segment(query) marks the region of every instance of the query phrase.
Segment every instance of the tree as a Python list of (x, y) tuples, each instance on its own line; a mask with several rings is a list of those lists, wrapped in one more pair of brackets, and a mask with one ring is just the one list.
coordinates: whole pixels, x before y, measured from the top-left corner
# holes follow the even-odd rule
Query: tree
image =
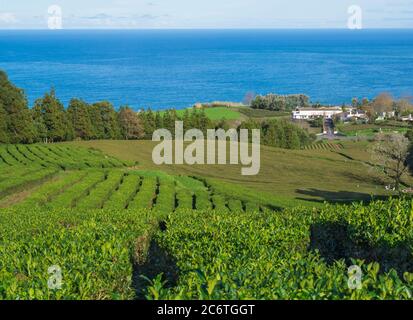
[(163, 122), (164, 128), (168, 130), (172, 133), (174, 134), (175, 132), (175, 121), (178, 120), (177, 115), (175, 110), (166, 110), (163, 115)]
[(256, 95), (254, 92), (247, 92), (243, 100), (243, 104), (249, 106), (250, 106), (253, 100), (255, 99)]
[(394, 102), (392, 96), (387, 93), (381, 93), (375, 98), (371, 104), (371, 105), (373, 109), (376, 114), (379, 113), (389, 112), (393, 110), (393, 108)]
[(143, 125), (141, 120), (138, 116), (133, 110), (126, 106), (120, 108), (119, 115), (119, 121), (122, 137), (127, 140), (134, 139), (140, 139), (144, 137), (145, 133)]
[(54, 89), (51, 89), (50, 93), (46, 93), (43, 98), (37, 99), (35, 103), (34, 109), (37, 115), (41, 116), (47, 131), (47, 140), (52, 142), (57, 141), (62, 141), (66, 140), (69, 134), (68, 129), (68, 123), (63, 105), (56, 97)]
[(147, 111), (139, 113), (139, 118), (144, 128), (144, 132), (145, 132), (147, 138), (151, 138), (153, 133), (156, 129), (158, 129), (156, 126), (156, 119), (154, 114), (152, 110), (148, 109)]
[(352, 99), (352, 106), (353, 108), (357, 108), (359, 105), (358, 97), (357, 99), (356, 97)]
[(160, 129), (163, 128), (163, 119), (161, 113), (158, 111), (157, 110), (155, 117), (155, 125), (156, 129)]
[(379, 134), (376, 138), (376, 142), (372, 148), (372, 160), (379, 172), (392, 181), (397, 192), (400, 192), (401, 179), (408, 167), (409, 146), (410, 144), (409, 140), (404, 136), (396, 133), (390, 134)]
[(269, 94), (265, 96), (256, 96), (251, 102), (251, 108), (256, 109), (264, 109), (276, 111), (281, 111), (292, 110), (298, 107), (305, 107), (309, 105), (309, 97), (305, 95), (301, 94), (291, 95), (285, 95)]
[(7, 143), (9, 142), (9, 138), (7, 130), (7, 114), (3, 106), (0, 103), (0, 143)]
[(47, 128), (45, 124), (43, 116), (40, 109), (38, 108), (34, 108), (30, 111), (32, 111), (32, 116), (33, 122), (36, 132), (36, 141), (47, 142), (48, 134)]
[(408, 99), (404, 98), (402, 99), (401, 99), (395, 103), (395, 108), (398, 114), (398, 115), (402, 115), (411, 114), (413, 111), (413, 106)]
[(90, 120), (92, 130), (90, 139), (103, 139), (105, 134), (104, 133), (104, 125), (102, 117), (99, 109), (99, 105), (95, 104), (91, 105), (87, 105), (87, 113)]
[(9, 80), (6, 73), (0, 70), (0, 102), (6, 114), (7, 129), (9, 141), (12, 143), (30, 143), (34, 141), (36, 132), (32, 122), (31, 115), (26, 98), (23, 91), (12, 84)]
[(90, 118), (90, 115), (88, 111), (89, 107), (87, 103), (81, 100), (77, 99), (72, 99), (69, 104), (67, 111), (68, 118), (72, 127), (74, 131), (74, 136), (81, 139), (86, 140), (91, 139), (93, 135), (93, 131), (92, 122)]
[(198, 129), (201, 130), (205, 134), (207, 133), (207, 129), (209, 129), (212, 125), (211, 126), (211, 121), (207, 115), (205, 111), (205, 109), (202, 109), (199, 116), (199, 125)]
[(190, 119), (189, 109), (185, 109), (182, 119), (184, 128), (185, 132), (186, 131), (192, 128), (191, 117)]
[(369, 99), (365, 97), (365, 98), (362, 99), (362, 104), (361, 102), (362, 107), (367, 106), (369, 103)]
[(110, 102), (106, 101), (101, 101), (103, 102), (94, 103), (89, 109), (90, 118), (94, 120), (92, 122), (93, 130), (96, 139), (116, 139), (120, 137), (120, 130), (116, 112), (113, 106)]

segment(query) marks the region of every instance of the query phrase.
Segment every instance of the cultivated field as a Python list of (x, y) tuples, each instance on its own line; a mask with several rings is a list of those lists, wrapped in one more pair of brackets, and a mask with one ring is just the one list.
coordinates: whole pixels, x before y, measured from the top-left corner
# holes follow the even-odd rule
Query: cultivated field
[(92, 142), (74, 142), (67, 145), (93, 147), (125, 161), (139, 161), (139, 167), (146, 170), (160, 170), (173, 174), (179, 174), (191, 176), (200, 176), (206, 178), (210, 183), (240, 185), (247, 189), (260, 191), (261, 198), (267, 196), (273, 199), (279, 206), (288, 207), (299, 205), (312, 205), (316, 202), (333, 201), (369, 200), (372, 195), (384, 196), (389, 195), (384, 188), (384, 182), (379, 179), (376, 171), (372, 168), (370, 156), (367, 150), (367, 142), (346, 142), (317, 145), (311, 150), (287, 150), (261, 146), (261, 172), (256, 176), (241, 176), (240, 171), (241, 167), (237, 165), (213, 165), (206, 166), (170, 165), (157, 166), (153, 164), (151, 156), (154, 143), (149, 141), (127, 141), (122, 143), (115, 141), (94, 141)]
[[(360, 175), (360, 188), (374, 189), (374, 183), (369, 178), (363, 145), (345, 143), (339, 148), (292, 151), (263, 148), (263, 173), (251, 180), (240, 176), (239, 166), (205, 168), (184, 166), (158, 167), (150, 165), (150, 142), (101, 141), (99, 142), (0, 147), (0, 299), (282, 299), (412, 299), (413, 279), (412, 249), (413, 241), (412, 202), (408, 200), (375, 201), (369, 204), (323, 205), (316, 201), (329, 196), (335, 201), (360, 197), (360, 190), (344, 195), (334, 191), (331, 179), (341, 187), (355, 178), (342, 176), (343, 171), (351, 169), (354, 175)], [(360, 266), (364, 275), (361, 290), (349, 289), (347, 267), (353, 264)], [(306, 185), (319, 174), (314, 189), (297, 190), (298, 186)], [(313, 171), (297, 167), (297, 173), (292, 169), (300, 163), (316, 166)], [(60, 287), (49, 287), (57, 269)]]

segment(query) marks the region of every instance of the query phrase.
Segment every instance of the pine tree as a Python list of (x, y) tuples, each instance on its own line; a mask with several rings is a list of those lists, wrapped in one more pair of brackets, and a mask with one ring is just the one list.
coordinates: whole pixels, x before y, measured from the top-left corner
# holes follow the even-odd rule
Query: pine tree
[(9, 80), (6, 73), (0, 70), (0, 103), (3, 107), (6, 113), (6, 119), (9, 142), (14, 143), (30, 143), (34, 141), (36, 133), (32, 122), (30, 110), (29, 111), (27, 100), (22, 90), (13, 85)]
[(207, 129), (211, 127), (211, 122), (204, 109), (202, 109), (202, 110), (200, 113), (199, 126), (199, 128), (205, 135), (207, 131)]
[(155, 117), (155, 128), (158, 129), (162, 129), (163, 127), (163, 119), (161, 113), (158, 111), (157, 110)]
[(105, 135), (104, 124), (100, 110), (100, 105), (98, 104), (94, 104), (92, 105), (87, 105), (87, 110), (88, 116), (91, 121), (91, 124), (92, 132), (90, 136), (90, 139), (104, 139)]
[(151, 137), (153, 133), (157, 128), (156, 127), (156, 123), (154, 114), (152, 110), (150, 109), (148, 109), (148, 111), (144, 113), (144, 127), (145, 133), (147, 137)]
[(41, 109), (40, 107), (36, 106), (31, 110), (32, 115), (33, 123), (36, 130), (36, 138), (35, 140), (39, 142), (47, 142), (48, 134), (47, 128), (45, 124)]
[(102, 127), (99, 130), (99, 139), (115, 139), (119, 138), (120, 134), (120, 130), (116, 112), (113, 106), (110, 102), (104, 101), (102, 102), (96, 103), (92, 106), (95, 108), (97, 116), (99, 117), (99, 123)]
[(73, 128), (74, 134), (75, 137), (84, 140), (88, 140), (92, 138), (93, 134), (92, 122), (89, 115), (88, 108), (89, 110), (88, 104), (81, 100), (77, 99), (72, 99), (69, 104), (69, 106), (67, 110), (68, 118)]
[(188, 109), (185, 109), (182, 120), (183, 122), (184, 130), (186, 131), (192, 128), (192, 127), (189, 111)]
[(34, 108), (38, 114), (40, 114), (43, 119), (47, 132), (47, 140), (51, 142), (57, 142), (66, 140), (68, 135), (68, 123), (63, 105), (56, 97), (54, 89), (51, 89), (50, 93), (46, 93), (44, 97), (36, 100)]
[(7, 130), (7, 114), (3, 106), (0, 103), (0, 143), (7, 143), (9, 142), (9, 138)]

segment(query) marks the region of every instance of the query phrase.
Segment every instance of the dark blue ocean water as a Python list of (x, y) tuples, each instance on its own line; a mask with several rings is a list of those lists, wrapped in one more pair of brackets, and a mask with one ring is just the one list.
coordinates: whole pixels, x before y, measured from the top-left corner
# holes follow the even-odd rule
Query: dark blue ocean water
[(413, 96), (413, 30), (242, 30), (94, 31), (4, 31), (0, 32), (0, 69), (6, 70), (12, 81), (25, 90), (31, 104), (53, 85), (65, 105), (73, 96), (89, 101), (108, 100), (117, 105), (128, 104), (136, 108), (186, 107), (198, 101), (203, 102), (218, 100), (241, 101), (248, 91), (263, 94), (271, 92), (280, 94), (303, 93), (309, 94), (314, 102), (337, 104), (350, 101), (353, 96), (371, 97), (385, 90), (397, 96)]

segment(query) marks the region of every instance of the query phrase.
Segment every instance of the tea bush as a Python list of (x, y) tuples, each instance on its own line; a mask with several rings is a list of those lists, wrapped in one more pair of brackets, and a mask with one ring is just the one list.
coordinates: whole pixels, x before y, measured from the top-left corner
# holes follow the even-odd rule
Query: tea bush
[(127, 207), (130, 202), (134, 197), (140, 188), (141, 178), (139, 175), (133, 172), (128, 172), (126, 176), (124, 176), (122, 181), (118, 189), (112, 194), (108, 200), (104, 205), (104, 208), (110, 210), (119, 210), (127, 208)]
[(90, 149), (58, 145), (35, 144), (33, 145), (4, 145), (0, 146), (0, 167), (20, 165), (27, 166), (58, 167), (64, 170), (92, 168), (115, 168), (119, 167), (132, 166), (132, 163), (123, 162), (113, 157), (106, 155), (99, 151)]
[[(153, 218), (147, 211), (134, 212), (125, 210), (117, 211), (110, 211), (98, 210), (92, 211), (70, 210), (41, 210), (35, 207), (31, 211), (16, 209), (0, 210), (0, 299), (134, 299), (135, 291), (132, 286), (133, 266), (131, 262), (135, 248), (136, 240), (143, 234), (152, 230), (154, 225)], [(61, 269), (61, 287), (50, 287), (48, 282), (54, 274), (48, 272), (53, 265)]]
[[(180, 271), (180, 277), (176, 286), (168, 289), (163, 286), (161, 278), (154, 279), (147, 298), (177, 299), (413, 299), (413, 206), (411, 200), (393, 200), (385, 202), (375, 202), (367, 206), (356, 204), (349, 206), (326, 206), (321, 210), (303, 208), (291, 209), (280, 212), (240, 213), (183, 211), (169, 217), (165, 232), (159, 232), (157, 238), (161, 246), (173, 256)], [(362, 269), (361, 290), (353, 290), (348, 285), (349, 276), (347, 268), (351, 265), (357, 265)], [(337, 226), (346, 226), (346, 233), (337, 233)], [(384, 254), (387, 249), (387, 255), (368, 255), (372, 252)], [(329, 256), (335, 256), (334, 260), (329, 261)], [(355, 250), (349, 252), (346, 248)]]

